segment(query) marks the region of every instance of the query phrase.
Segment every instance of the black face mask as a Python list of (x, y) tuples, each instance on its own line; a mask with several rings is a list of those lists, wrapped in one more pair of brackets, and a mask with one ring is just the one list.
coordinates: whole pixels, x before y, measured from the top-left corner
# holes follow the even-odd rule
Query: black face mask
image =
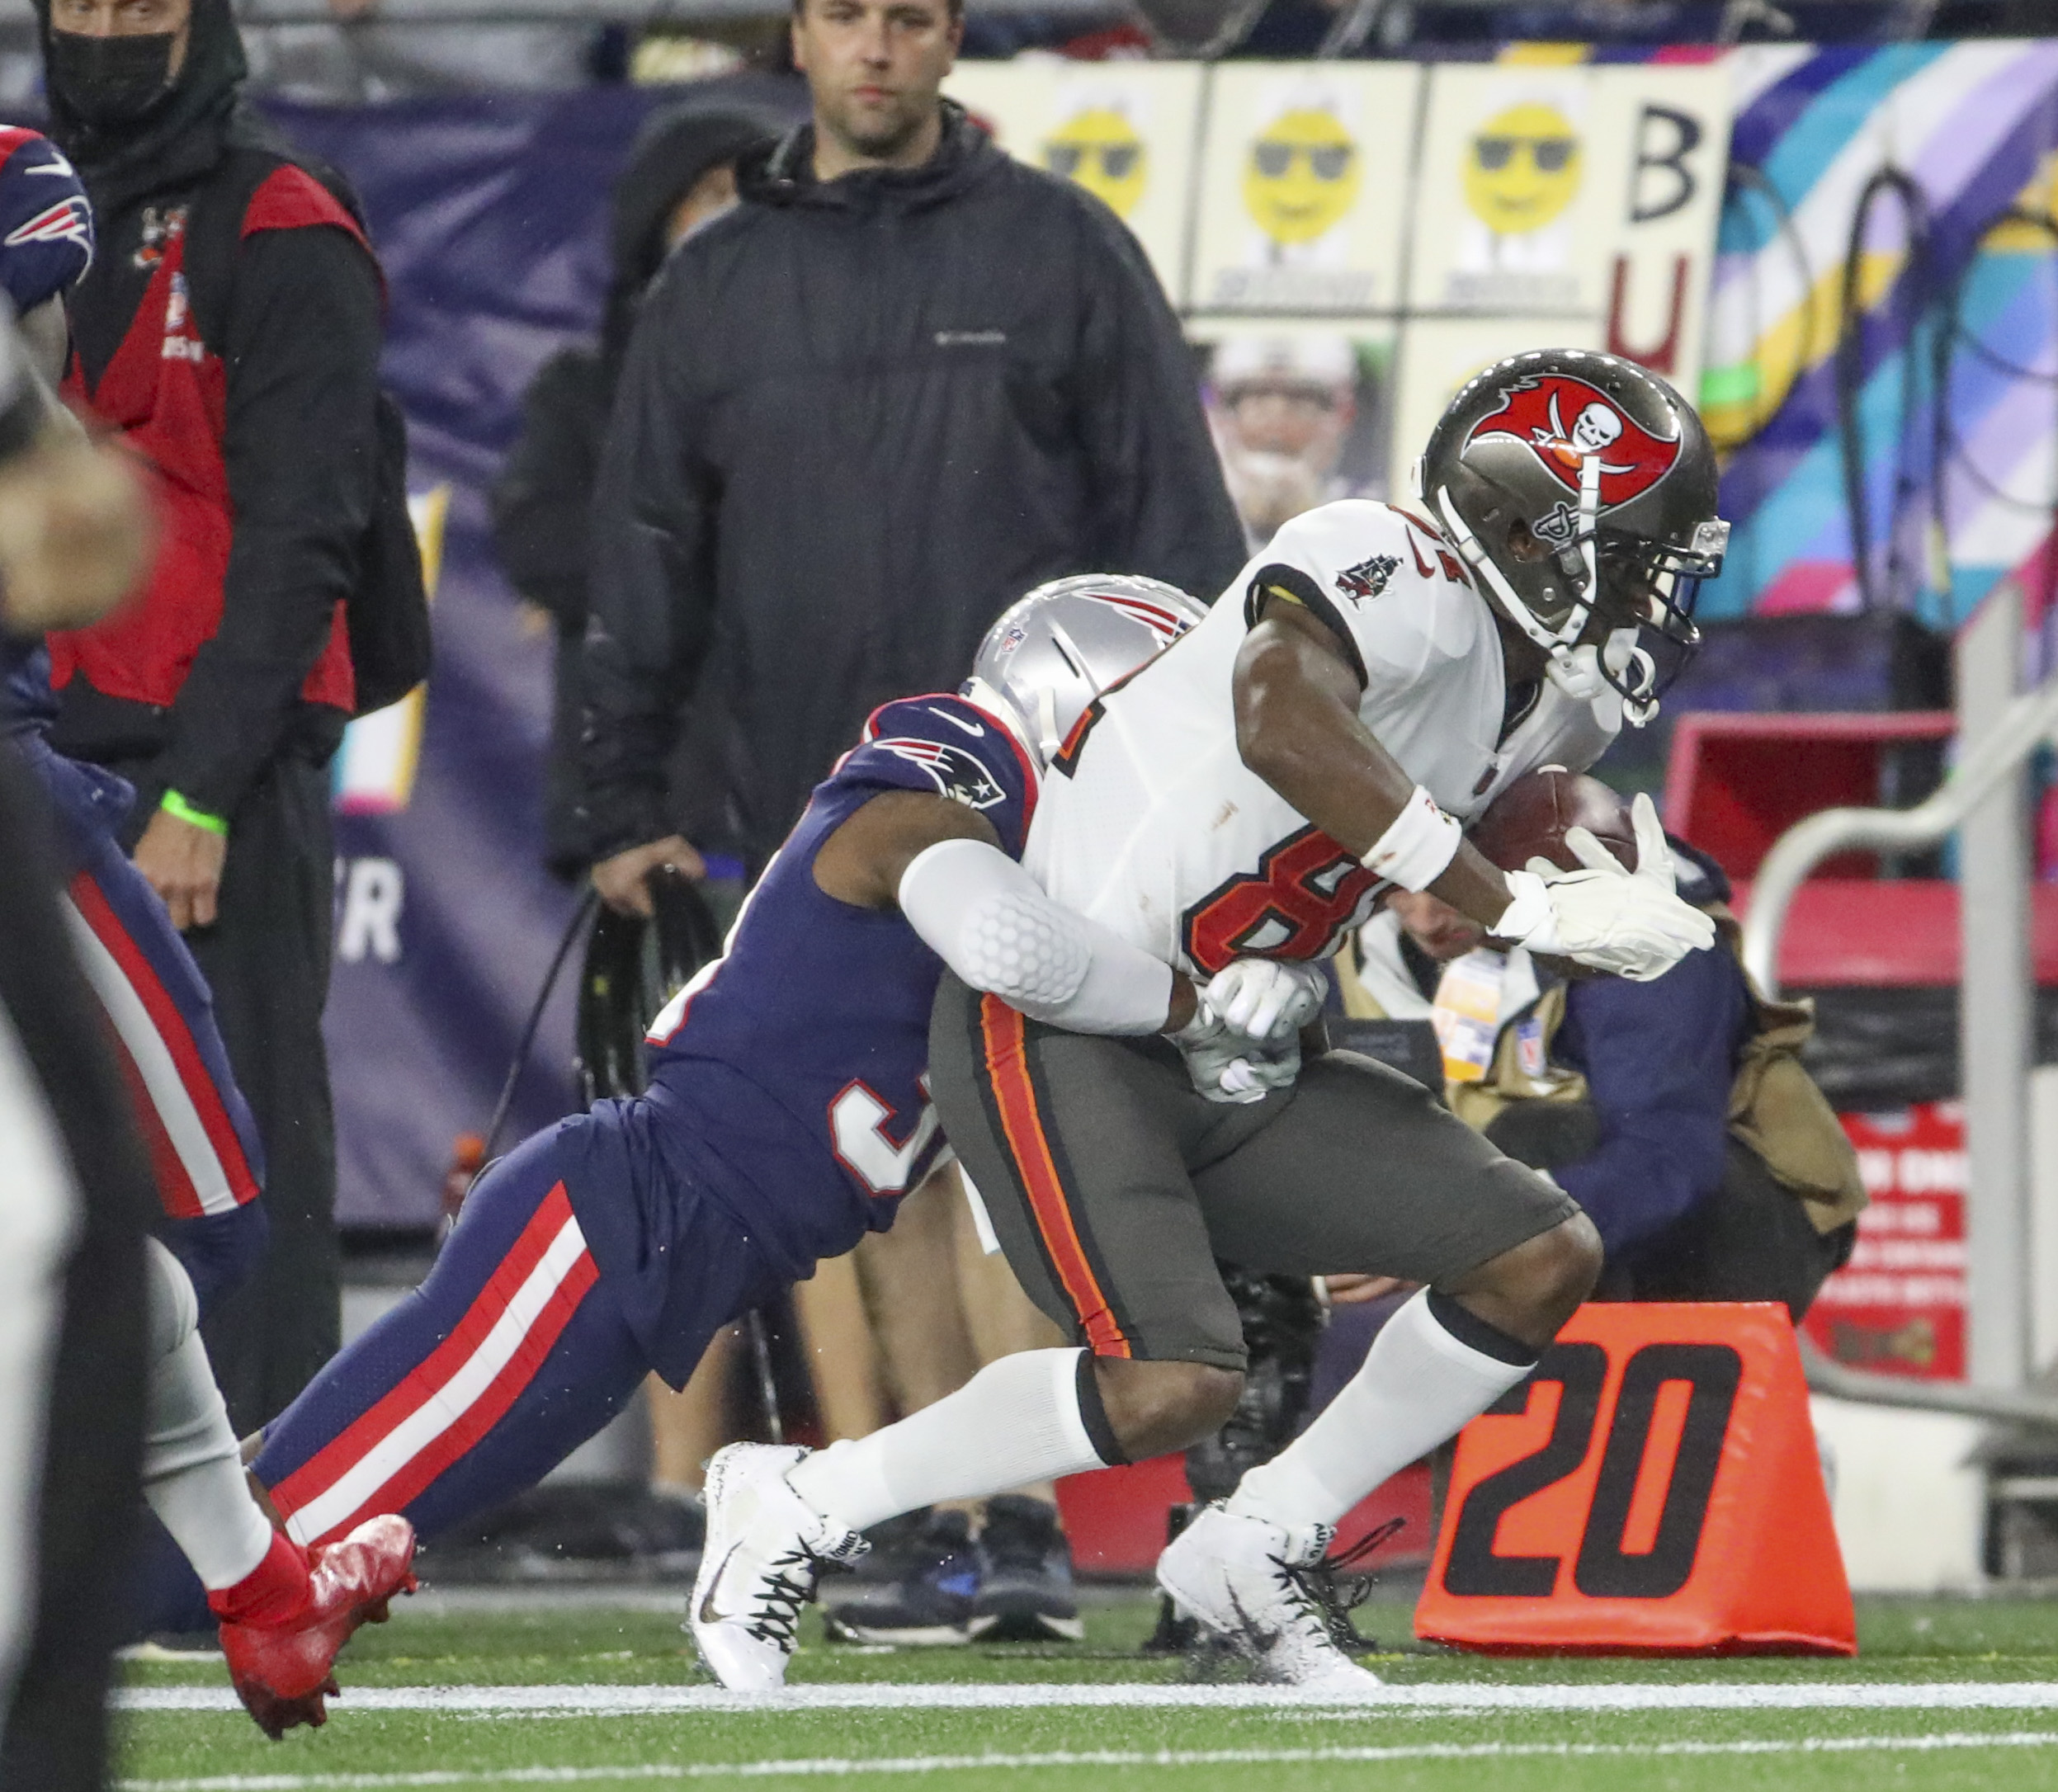
[(48, 39), (46, 78), (52, 89), (84, 124), (103, 130), (139, 120), (170, 88), (176, 32), (98, 37), (53, 30)]

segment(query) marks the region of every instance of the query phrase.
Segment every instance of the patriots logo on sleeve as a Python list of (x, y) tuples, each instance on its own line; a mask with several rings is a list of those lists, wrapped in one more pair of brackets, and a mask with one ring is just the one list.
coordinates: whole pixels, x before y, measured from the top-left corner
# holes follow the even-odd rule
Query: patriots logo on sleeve
[[(57, 200), (7, 233), (0, 242), (10, 248), (31, 244), (72, 243), (90, 256), (93, 248), (92, 221), (89, 205), (83, 196), (71, 195)], [(28, 172), (45, 172), (33, 167)]]
[(888, 736), (867, 743), (871, 747), (889, 752), (923, 768), (940, 793), (977, 811), (993, 808), (1006, 801), (1006, 792), (975, 754), (956, 746), (916, 738)]
[(72, 165), (49, 140), (32, 131), (0, 129), (0, 286), (18, 314), (32, 311), (73, 285), (91, 266), (95, 248), (93, 218), (89, 201)]

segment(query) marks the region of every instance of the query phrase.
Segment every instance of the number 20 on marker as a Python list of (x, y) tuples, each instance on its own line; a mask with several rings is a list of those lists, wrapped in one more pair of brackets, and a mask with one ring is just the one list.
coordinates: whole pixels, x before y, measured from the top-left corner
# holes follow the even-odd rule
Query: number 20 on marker
[(1433, 1563), (1415, 1624), (1422, 1637), (1485, 1649), (1603, 1653), (1854, 1653), (1852, 1607), (1815, 1448), (1800, 1361), (1785, 1309), (1772, 1304), (1622, 1305), (1583, 1308), (1529, 1378), (1461, 1435)]

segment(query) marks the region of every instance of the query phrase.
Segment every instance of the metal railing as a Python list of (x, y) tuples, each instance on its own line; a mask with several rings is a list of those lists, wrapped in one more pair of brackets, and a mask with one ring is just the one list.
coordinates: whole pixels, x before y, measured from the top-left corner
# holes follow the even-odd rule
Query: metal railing
[(1813, 1393), (1855, 1403), (1935, 1412), (2013, 1424), (2033, 1426), (2058, 1431), (2058, 1396), (2034, 1391), (1987, 1389), (1968, 1384), (1926, 1382), (1851, 1369), (1822, 1353), (1804, 1334), (1797, 1338), (1808, 1387)]
[(1792, 899), (1817, 864), (1848, 849), (1902, 851), (1932, 847), (1952, 832), (2046, 740), (2058, 740), (2058, 674), (2039, 687), (2015, 699), (1928, 799), (1908, 810), (1842, 808), (1824, 810), (1794, 825), (1770, 848), (1753, 882), (1749, 909), (1743, 927), (1743, 959), (1751, 974), (1768, 996), (1777, 994), (1777, 946)]
[(2043, 743), (2058, 740), (2058, 672), (2027, 692), (2018, 692), (2027, 605), (2018, 584), (2004, 579), (1960, 630), (1956, 646), (1958, 762), (1937, 792), (1912, 809), (1834, 809), (1805, 818), (1777, 839), (1757, 871), (1744, 931), (1744, 962), (1767, 993), (1777, 993), (1779, 941), (1794, 899), (1808, 875), (1829, 856), (1853, 848), (1892, 851), (1929, 848), (1955, 832), (1960, 841), (1959, 1086), (1963, 1094), (1966, 1148), (1967, 1310), (1971, 1386), (1926, 1387), (1810, 1358), (1809, 1384), (1824, 1394), (2058, 1427), (2058, 1398), (2025, 1388), (2037, 1356), (2036, 1313), (2050, 1307), (2053, 1266), (2032, 1194), (2028, 1110), (2034, 969), (2031, 949), (2032, 879), (2023, 766)]

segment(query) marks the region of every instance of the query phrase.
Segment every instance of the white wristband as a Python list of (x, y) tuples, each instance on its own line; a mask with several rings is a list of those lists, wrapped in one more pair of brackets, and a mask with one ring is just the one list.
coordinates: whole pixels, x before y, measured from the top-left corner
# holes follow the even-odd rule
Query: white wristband
[(1463, 836), (1460, 823), (1441, 810), (1428, 789), (1417, 785), (1400, 813), (1361, 861), (1367, 869), (1412, 892), (1422, 890), (1440, 876), (1456, 855)]

